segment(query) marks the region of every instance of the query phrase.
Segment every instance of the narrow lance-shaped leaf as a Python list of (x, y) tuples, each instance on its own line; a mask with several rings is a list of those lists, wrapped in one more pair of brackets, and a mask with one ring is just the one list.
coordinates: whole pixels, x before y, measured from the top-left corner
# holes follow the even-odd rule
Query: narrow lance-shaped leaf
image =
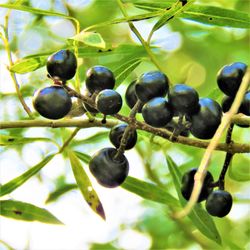
[(101, 35), (99, 33), (95, 32), (87, 32), (83, 31), (78, 34), (68, 39), (78, 41), (84, 43), (85, 45), (94, 47), (103, 48), (103, 50), (106, 46), (105, 42)]
[(64, 224), (59, 220), (55, 217), (55, 216), (45, 209), (36, 206), (31, 204), (19, 201), (13, 200), (0, 200), (0, 208), (1, 206), (0, 212), (1, 216), (7, 217), (10, 218), (17, 220), (30, 221), (37, 221), (50, 224)]
[[(205, 236), (219, 244), (221, 244), (221, 238), (214, 222), (210, 215), (204, 210), (200, 204), (196, 204), (192, 211), (190, 212), (188, 216), (199, 231), (205, 235)], [(181, 179), (182, 177), (180, 172), (177, 166), (171, 158), (172, 157), (168, 156), (166, 158), (171, 176), (172, 176), (173, 182), (175, 186), (179, 199), (180, 202), (183, 207), (187, 204), (186, 200), (182, 197), (181, 190)]]
[(84, 198), (93, 211), (103, 218), (105, 221), (105, 213), (101, 202), (88, 177), (75, 153), (72, 151), (68, 150), (68, 154), (71, 164), (72, 169), (78, 186)]
[(78, 158), (82, 161), (87, 164), (90, 162), (91, 158), (92, 157), (84, 153), (76, 151), (74, 151), (74, 152)]
[(133, 70), (139, 66), (142, 60), (142, 58), (137, 58), (127, 61), (123, 60), (126, 62), (113, 71), (116, 77), (116, 83), (117, 81), (116, 87), (117, 87), (130, 75)]
[(143, 181), (133, 177), (129, 176), (121, 186), (123, 188), (130, 192), (134, 193), (143, 198), (146, 199), (163, 204), (167, 205), (170, 204), (173, 206), (179, 206), (179, 203), (177, 199), (176, 199), (170, 194), (163, 189), (159, 187), (158, 187), (154, 184)]
[(21, 175), (13, 179), (0, 187), (0, 197), (2, 196), (10, 193), (19, 187), (23, 184), (30, 178), (41, 170), (55, 155), (56, 154), (53, 154), (46, 157), (39, 163)]
[(77, 184), (66, 184), (58, 188), (49, 194), (49, 195), (45, 202), (46, 203), (54, 202), (55, 201), (63, 195), (68, 192), (72, 190), (77, 188), (78, 187)]
[[(209, 6), (204, 5), (194, 4), (187, 10), (180, 14), (179, 18), (185, 18), (194, 21), (206, 24), (221, 26), (239, 28), (250, 28), (250, 17), (248, 13), (230, 9), (226, 9), (221, 7)], [(142, 0), (136, 1), (129, 1), (134, 2), (134, 6), (138, 8), (147, 10), (151, 13), (161, 9), (165, 9), (169, 7), (172, 1), (159, 1), (149, 2)]]
[(7, 135), (0, 135), (0, 146), (12, 145), (16, 145), (30, 143), (37, 141), (41, 141), (50, 142), (54, 143), (53, 140), (52, 140), (48, 138), (43, 138), (37, 137), (32, 138), (24, 137), (19, 137)]

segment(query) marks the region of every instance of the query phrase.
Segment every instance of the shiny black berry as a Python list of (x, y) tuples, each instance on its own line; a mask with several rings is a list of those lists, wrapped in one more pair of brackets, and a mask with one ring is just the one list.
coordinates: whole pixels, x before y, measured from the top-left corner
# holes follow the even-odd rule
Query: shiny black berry
[(122, 184), (128, 175), (129, 169), (129, 164), (127, 159), (123, 154), (121, 155), (117, 158), (115, 158), (117, 151), (115, 148), (104, 148), (96, 153), (92, 158), (89, 164), (90, 171), (97, 180), (100, 185), (110, 188), (116, 187)]
[(40, 115), (46, 118), (51, 119), (58, 119), (62, 118), (66, 115), (67, 115), (71, 108), (72, 104), (71, 98), (68, 93), (62, 86), (54, 85), (52, 86), (37, 90), (33, 98), (33, 105), (34, 107)]
[(190, 116), (189, 119), (191, 123), (190, 131), (192, 135), (200, 139), (211, 139), (216, 131), (221, 121), (222, 114), (222, 110), (219, 104), (215, 101), (209, 98), (201, 98), (199, 102), (200, 107), (198, 112), (197, 113)]
[[(125, 95), (125, 99), (127, 104), (130, 108), (131, 109), (133, 108), (136, 103), (138, 99), (138, 98), (135, 92), (135, 88), (136, 80), (135, 80), (131, 82), (127, 88)], [(141, 113), (142, 107), (138, 110), (138, 113)]]
[(99, 91), (98, 92), (105, 89), (113, 89), (115, 85), (115, 79), (113, 74), (112, 71), (107, 68), (103, 66), (95, 66), (87, 70), (86, 77), (86, 86), (90, 93), (94, 93), (95, 91)]
[(217, 75), (217, 82), (220, 89), (223, 92), (227, 95), (230, 96), (235, 96), (238, 90), (241, 83), (243, 77), (246, 71), (247, 67), (247, 65), (243, 63), (239, 62), (237, 62), (230, 65), (227, 65), (225, 66), (221, 69), (220, 70)]
[(151, 71), (153, 72), (149, 72), (142, 74), (136, 82), (135, 89), (137, 97), (144, 103), (155, 97), (163, 97), (167, 94), (169, 87), (169, 81), (166, 75), (163, 73), (159, 71)]
[(222, 190), (215, 190), (217, 191), (213, 191), (208, 197), (206, 201), (206, 209), (209, 214), (213, 216), (222, 217), (226, 216), (230, 211), (232, 206), (233, 200), (231, 194), (226, 191)]
[[(112, 144), (117, 148), (119, 148), (121, 140), (125, 130), (126, 129), (128, 125), (126, 124), (119, 124), (111, 128), (109, 135), (109, 138)], [(137, 139), (137, 134), (136, 130), (130, 130), (130, 132), (126, 145), (125, 149), (127, 150), (132, 148), (135, 146)]]
[(50, 76), (54, 78), (56, 77), (63, 81), (69, 80), (69, 79), (73, 78), (76, 72), (77, 64), (77, 60), (74, 54), (74, 53), (69, 50), (60, 50), (49, 57), (47, 61), (47, 70)]
[(108, 89), (107, 89), (100, 91), (96, 98), (96, 103), (98, 111), (106, 115), (111, 115), (115, 114), (119, 112), (122, 106), (122, 98), (120, 94), (114, 90)]
[[(182, 178), (181, 188), (181, 192), (183, 196), (186, 200), (189, 200), (191, 196), (194, 184), (194, 177), (197, 171), (197, 168), (193, 168), (184, 174)], [(207, 172), (204, 180), (200, 195), (199, 194), (198, 202), (200, 202), (206, 199), (212, 191), (213, 189), (210, 185), (213, 181), (213, 177), (210, 172)]]
[(170, 89), (168, 94), (168, 98), (169, 102), (173, 108), (174, 113), (184, 114), (191, 114), (196, 113), (199, 109), (199, 98), (198, 94), (195, 89), (191, 87), (184, 84), (177, 84), (171, 88)]
[(242, 101), (241, 105), (239, 109), (239, 112), (245, 114), (246, 116), (250, 116), (250, 91), (246, 92), (246, 93)]
[(166, 126), (168, 122), (170, 122), (173, 116), (172, 108), (165, 98), (161, 97), (156, 97), (145, 103), (142, 109), (142, 115), (146, 123), (152, 126), (157, 127), (162, 127)]

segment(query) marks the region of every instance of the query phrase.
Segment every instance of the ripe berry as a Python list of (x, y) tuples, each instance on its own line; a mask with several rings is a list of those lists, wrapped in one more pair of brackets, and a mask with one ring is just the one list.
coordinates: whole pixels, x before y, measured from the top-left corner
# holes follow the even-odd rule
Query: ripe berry
[(86, 72), (86, 86), (90, 93), (94, 93), (95, 91), (99, 91), (98, 92), (105, 89), (113, 89), (115, 85), (115, 79), (113, 73), (107, 68), (103, 66), (95, 66), (91, 68)]
[(167, 76), (163, 73), (159, 71), (153, 71), (142, 74), (136, 82), (135, 89), (137, 97), (144, 103), (155, 97), (163, 97), (167, 94), (169, 87), (169, 82)]
[[(136, 97), (135, 88), (136, 80), (135, 80), (130, 83), (130, 84), (127, 88), (125, 95), (125, 99), (127, 104), (130, 108), (131, 109), (133, 108), (136, 103), (138, 99), (137, 95)], [(141, 113), (142, 107), (138, 110), (138, 113)]]
[[(111, 128), (109, 135), (109, 138), (112, 144), (117, 148), (119, 148), (121, 140), (125, 130), (126, 129), (128, 125), (126, 124), (119, 124)], [(137, 134), (136, 130), (131, 130), (127, 141), (125, 149), (127, 150), (132, 148), (135, 146), (137, 139)]]
[(152, 126), (157, 127), (162, 127), (166, 126), (167, 123), (170, 122), (173, 116), (172, 108), (165, 98), (161, 97), (156, 97), (145, 103), (142, 109), (142, 115), (146, 123)]
[(46, 118), (51, 119), (59, 119), (64, 117), (70, 111), (72, 104), (71, 98), (67, 91), (61, 86), (55, 85), (52, 86), (37, 90), (33, 98), (33, 105), (39, 114)]
[(171, 88), (168, 94), (169, 103), (171, 104), (175, 113), (186, 114), (191, 114), (196, 113), (199, 109), (199, 98), (198, 94), (195, 89), (191, 87), (184, 84), (177, 84)]
[(122, 106), (122, 99), (120, 94), (114, 90), (108, 89), (107, 89), (100, 91), (96, 98), (96, 103), (98, 111), (106, 115), (111, 115), (115, 114), (119, 112)]
[(190, 132), (196, 137), (200, 139), (208, 139), (212, 138), (218, 127), (221, 121), (222, 111), (222, 110), (219, 104), (215, 101), (209, 98), (201, 98), (199, 102), (200, 106), (200, 107), (199, 111), (195, 114), (191, 115), (188, 119), (190, 119), (191, 123)]
[(250, 91), (246, 92), (246, 93), (242, 101), (241, 105), (239, 109), (239, 113), (240, 112), (246, 115), (246, 116), (250, 116)]
[(232, 206), (232, 202), (233, 202), (231, 194), (226, 191), (222, 190), (215, 190), (217, 191), (213, 191), (208, 197), (206, 201), (206, 209), (209, 214), (213, 216), (222, 217), (226, 216), (230, 211)]
[(225, 66), (221, 69), (220, 70), (217, 75), (217, 82), (220, 89), (223, 92), (227, 95), (230, 96), (235, 96), (238, 90), (241, 83), (243, 77), (246, 71), (247, 67), (247, 65), (243, 63), (239, 62), (237, 62), (230, 65), (227, 65)]
[(101, 185), (110, 188), (116, 187), (122, 184), (128, 175), (129, 168), (129, 164), (127, 159), (123, 154), (118, 157), (119, 158), (114, 158), (117, 152), (117, 150), (113, 148), (104, 148), (96, 153), (91, 160), (89, 164), (90, 171)]
[[(189, 200), (191, 196), (194, 184), (194, 177), (197, 171), (197, 168), (194, 168), (190, 170), (183, 175), (182, 180), (181, 192), (183, 196), (186, 200)], [(199, 194), (198, 202), (200, 202), (206, 199), (209, 195), (212, 192), (213, 188), (208, 186), (213, 182), (213, 177), (209, 171), (206, 174), (201, 191), (200, 196)]]
[(50, 76), (53, 77), (57, 77), (61, 80), (65, 81), (70, 79), (73, 78), (76, 72), (77, 64), (77, 60), (74, 54), (74, 53), (69, 50), (60, 50), (49, 57), (47, 61), (47, 70)]

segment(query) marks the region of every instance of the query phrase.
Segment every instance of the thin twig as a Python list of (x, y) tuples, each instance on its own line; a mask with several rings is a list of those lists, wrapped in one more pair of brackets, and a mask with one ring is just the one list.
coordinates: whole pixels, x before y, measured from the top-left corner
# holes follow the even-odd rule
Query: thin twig
[(234, 114), (236, 114), (240, 106), (242, 100), (249, 85), (250, 79), (250, 70), (248, 69), (243, 79), (239, 89), (232, 105), (230, 109), (223, 117), (221, 123), (209, 144), (206, 150), (202, 159), (199, 167), (196, 173), (194, 178), (195, 182), (194, 181), (194, 186), (190, 199), (185, 207), (181, 211), (174, 214), (174, 217), (179, 218), (183, 217), (190, 213), (190, 212), (196, 203), (198, 199), (203, 183), (209, 164), (213, 152), (216, 148), (223, 133), (231, 123), (231, 120)]

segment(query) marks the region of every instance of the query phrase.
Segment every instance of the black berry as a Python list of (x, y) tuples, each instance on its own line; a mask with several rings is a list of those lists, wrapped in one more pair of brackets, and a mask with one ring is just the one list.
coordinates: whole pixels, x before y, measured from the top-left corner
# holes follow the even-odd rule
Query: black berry
[(61, 80), (65, 81), (70, 79), (73, 78), (76, 72), (77, 64), (77, 60), (74, 54), (74, 53), (69, 50), (60, 50), (49, 57), (47, 61), (47, 70), (50, 76), (54, 78), (56, 77), (60, 79)]
[(199, 102), (200, 108), (198, 112), (197, 113), (190, 116), (189, 119), (191, 123), (190, 132), (196, 137), (202, 139), (208, 139), (212, 138), (218, 127), (221, 121), (222, 111), (222, 110), (219, 104), (215, 101), (209, 98), (201, 98)]
[(116, 187), (122, 184), (128, 175), (129, 168), (129, 164), (127, 159), (123, 154), (116, 158), (115, 157), (117, 150), (113, 148), (104, 148), (96, 153), (91, 160), (89, 164), (89, 167), (91, 172), (100, 184), (106, 187), (111, 188)]
[(152, 126), (157, 127), (162, 127), (166, 126), (167, 123), (170, 122), (173, 116), (172, 108), (165, 98), (161, 97), (156, 97), (145, 103), (142, 109), (142, 115), (146, 123)]
[[(127, 104), (130, 108), (131, 109), (133, 108), (136, 103), (138, 99), (138, 98), (135, 92), (135, 88), (136, 80), (135, 80), (130, 83), (130, 84), (127, 88), (125, 95), (125, 99)], [(142, 107), (138, 110), (138, 113), (141, 113)]]
[(247, 67), (247, 65), (243, 63), (239, 62), (237, 62), (230, 65), (227, 65), (225, 66), (221, 69), (220, 70), (217, 75), (217, 81), (218, 85), (222, 92), (229, 96), (235, 96), (238, 90), (241, 83), (243, 77), (246, 71)]
[(108, 89), (107, 89), (100, 91), (96, 98), (96, 103), (98, 111), (106, 115), (110, 115), (115, 114), (119, 112), (122, 106), (122, 99), (120, 94), (114, 90)]
[(70, 111), (72, 104), (71, 98), (68, 93), (62, 86), (54, 85), (52, 86), (37, 90), (33, 98), (33, 105), (39, 114), (46, 118), (51, 119), (59, 119), (64, 117)]
[(167, 94), (169, 87), (169, 82), (167, 76), (163, 73), (159, 71), (151, 71), (153, 72), (149, 72), (142, 74), (136, 82), (135, 89), (137, 97), (144, 103), (155, 97), (163, 97)]
[(171, 88), (168, 94), (168, 98), (169, 102), (173, 108), (174, 113), (187, 114), (191, 114), (196, 113), (199, 109), (199, 98), (198, 94), (195, 89), (191, 87), (184, 84), (177, 84)]
[[(128, 125), (126, 124), (119, 124), (111, 128), (109, 135), (109, 138), (112, 144), (117, 148), (119, 148), (121, 140), (125, 130), (126, 129)], [(125, 149), (127, 150), (132, 148), (135, 146), (137, 139), (137, 134), (136, 130), (131, 130), (127, 141)]]
[[(182, 178), (181, 192), (183, 196), (186, 200), (189, 200), (191, 196), (194, 184), (194, 177), (197, 171), (197, 168), (193, 168), (184, 174)], [(207, 172), (204, 180), (200, 195), (199, 194), (198, 202), (200, 202), (206, 199), (212, 191), (213, 189), (210, 185), (213, 181), (213, 177), (210, 172)]]
[(246, 115), (246, 116), (250, 116), (250, 91), (246, 92), (246, 93), (242, 101), (241, 105), (239, 109), (239, 113), (240, 112)]
[(87, 70), (86, 77), (86, 86), (90, 93), (94, 93), (96, 91), (98, 92), (105, 89), (113, 89), (115, 85), (115, 79), (113, 74), (112, 71), (107, 68), (103, 66), (95, 66)]
[(230, 211), (231, 209), (233, 200), (231, 194), (226, 191), (222, 190), (215, 190), (217, 191), (213, 191), (208, 197), (206, 203), (206, 209), (209, 214), (213, 216), (222, 217), (226, 216)]

